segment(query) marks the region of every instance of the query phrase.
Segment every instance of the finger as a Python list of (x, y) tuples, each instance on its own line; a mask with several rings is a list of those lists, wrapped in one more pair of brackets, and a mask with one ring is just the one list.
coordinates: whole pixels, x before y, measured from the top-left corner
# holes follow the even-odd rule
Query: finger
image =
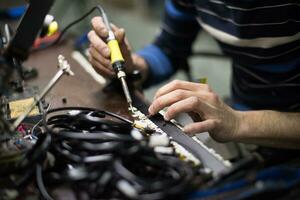
[(124, 41), (121, 45), (122, 49), (123, 47), (126, 48), (127, 52), (128, 53), (132, 52), (130, 51), (132, 50), (130, 45), (129, 42), (125, 36)]
[(154, 99), (158, 98), (158, 97), (170, 92), (177, 89), (181, 89), (193, 91), (203, 90), (206, 91), (211, 91), (210, 87), (206, 84), (195, 83), (186, 81), (176, 80), (168, 84), (167, 84), (158, 90), (155, 95)]
[(149, 108), (148, 110), (149, 114), (153, 115), (158, 112), (164, 108), (173, 104), (176, 102), (192, 96), (198, 95), (202, 97), (203, 98), (207, 97), (210, 95), (206, 92), (202, 92), (202, 91), (196, 93), (188, 90), (187, 90), (178, 89), (159, 97), (153, 101), (153, 102)]
[(205, 132), (208, 132), (216, 128), (217, 124), (217, 121), (213, 119), (209, 119), (207, 120), (195, 123), (191, 123), (191, 124), (185, 126), (184, 128), (184, 132), (188, 134), (193, 134)]
[[(126, 36), (125, 31), (125, 29), (121, 28), (119, 28), (113, 24), (112, 23), (112, 28), (115, 33), (115, 36), (117, 40), (118, 41), (123, 55), (125, 59), (130, 57), (131, 55), (131, 46), (130, 46), (128, 41), (126, 37), (124, 36)], [(125, 61), (126, 63), (126, 60)]]
[(192, 111), (196, 111), (197, 113), (198, 108), (201, 103), (198, 97), (192, 96), (194, 97), (190, 97), (177, 102), (171, 105), (167, 110), (164, 116), (165, 120), (169, 120), (177, 116), (178, 114), (183, 113), (187, 113)]
[(130, 56), (131, 56), (131, 48), (128, 41), (125, 36), (125, 31), (124, 29), (120, 29), (115, 33), (116, 35), (116, 37), (118, 41), (122, 52), (124, 57), (127, 58)]
[(90, 31), (88, 34), (88, 38), (89, 40), (96, 49), (100, 52), (103, 57), (108, 58), (110, 57), (110, 50), (107, 45), (95, 32), (96, 31)]
[(115, 75), (115, 73), (111, 70), (107, 68), (97, 61), (98, 60), (92, 59), (90, 57), (90, 62), (94, 68), (96, 72), (97, 72), (106, 78), (113, 78)]
[(131, 56), (131, 46), (130, 46), (128, 41), (126, 37), (125, 30), (125, 29), (117, 27), (116, 25), (112, 24), (111, 25), (112, 29), (114, 32), (116, 38), (119, 43), (121, 51), (122, 51), (123, 56), (125, 59), (125, 63), (127, 62), (126, 58), (130, 58)]
[(102, 17), (96, 16), (98, 17), (94, 17), (91, 21), (92, 26), (93, 28), (96, 32), (101, 38), (107, 38), (108, 36), (108, 31), (103, 21)]
[(99, 52), (95, 47), (91, 46), (89, 49), (89, 52), (92, 58), (93, 59), (94, 59), (100, 63), (107, 68), (110, 68), (108, 69), (113, 70), (111, 64), (110, 60), (102, 56), (100, 52), (99, 54)]
[(149, 114), (152, 115), (156, 114), (159, 111), (166, 107), (175, 103), (176, 102), (191, 96), (192, 94), (192, 92), (185, 90), (178, 89), (162, 96), (154, 100), (148, 110)]
[(124, 43), (125, 35), (125, 30), (124, 28), (120, 28), (113, 24), (111, 24), (112, 29), (115, 35), (115, 36), (119, 43)]

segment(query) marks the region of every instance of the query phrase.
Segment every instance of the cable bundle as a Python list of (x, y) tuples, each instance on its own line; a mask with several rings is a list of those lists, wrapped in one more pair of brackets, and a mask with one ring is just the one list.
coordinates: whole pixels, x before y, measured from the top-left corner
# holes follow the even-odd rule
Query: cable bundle
[(115, 114), (104, 111), (87, 108), (77, 108), (72, 107), (51, 110), (44, 117), (44, 125), (48, 133), (52, 138), (52, 142), (48, 151), (54, 156), (54, 162), (48, 163), (47, 167), (38, 166), (36, 171), (37, 185), (44, 199), (52, 199), (46, 188), (53, 190), (62, 187), (72, 191), (77, 195), (87, 195), (89, 199), (164, 199), (174, 197), (179, 198), (184, 196), (192, 188), (197, 172), (196, 168), (179, 159), (173, 154), (168, 154), (158, 153), (149, 147), (147, 138), (142, 136), (136, 129), (132, 129), (132, 122)]

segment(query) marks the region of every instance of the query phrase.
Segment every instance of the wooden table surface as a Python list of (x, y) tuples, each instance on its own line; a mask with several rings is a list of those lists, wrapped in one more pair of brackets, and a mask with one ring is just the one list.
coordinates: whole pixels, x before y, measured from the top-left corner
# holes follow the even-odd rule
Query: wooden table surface
[[(100, 109), (103, 109), (128, 117), (127, 105), (123, 93), (118, 92), (106, 93), (102, 91), (104, 85), (101, 85), (93, 80), (90, 75), (86, 73), (83, 69), (71, 56), (73, 50), (72, 43), (68, 42), (61, 45), (38, 51), (31, 54), (29, 58), (23, 65), (33, 67), (38, 70), (38, 77), (27, 82), (28, 86), (37, 86), (41, 89), (45, 86), (58, 70), (57, 65), (58, 61), (57, 60), (58, 55), (61, 54), (67, 59), (71, 66), (72, 71), (75, 73), (75, 76), (63, 76), (61, 80), (57, 84), (46, 97), (46, 99), (53, 107), (70, 106), (77, 106), (92, 107)], [(63, 105), (62, 100), (63, 96), (67, 99), (67, 103)]]

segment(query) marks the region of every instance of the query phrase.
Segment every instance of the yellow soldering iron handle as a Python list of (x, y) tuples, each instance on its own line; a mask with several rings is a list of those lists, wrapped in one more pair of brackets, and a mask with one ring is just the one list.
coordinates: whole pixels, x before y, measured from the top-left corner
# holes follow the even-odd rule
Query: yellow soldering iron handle
[(118, 62), (124, 62), (124, 58), (123, 57), (117, 40), (115, 39), (108, 41), (108, 43), (107, 43), (109, 48), (111, 52), (111, 62), (112, 64)]

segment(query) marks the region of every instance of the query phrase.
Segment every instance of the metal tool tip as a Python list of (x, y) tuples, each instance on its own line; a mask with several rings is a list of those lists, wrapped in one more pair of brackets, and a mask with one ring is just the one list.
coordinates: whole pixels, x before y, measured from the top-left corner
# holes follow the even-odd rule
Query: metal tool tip
[(134, 113), (132, 112), (134, 112), (134, 108), (132, 104), (130, 102), (129, 107), (130, 108), (128, 108), (130, 112)]

